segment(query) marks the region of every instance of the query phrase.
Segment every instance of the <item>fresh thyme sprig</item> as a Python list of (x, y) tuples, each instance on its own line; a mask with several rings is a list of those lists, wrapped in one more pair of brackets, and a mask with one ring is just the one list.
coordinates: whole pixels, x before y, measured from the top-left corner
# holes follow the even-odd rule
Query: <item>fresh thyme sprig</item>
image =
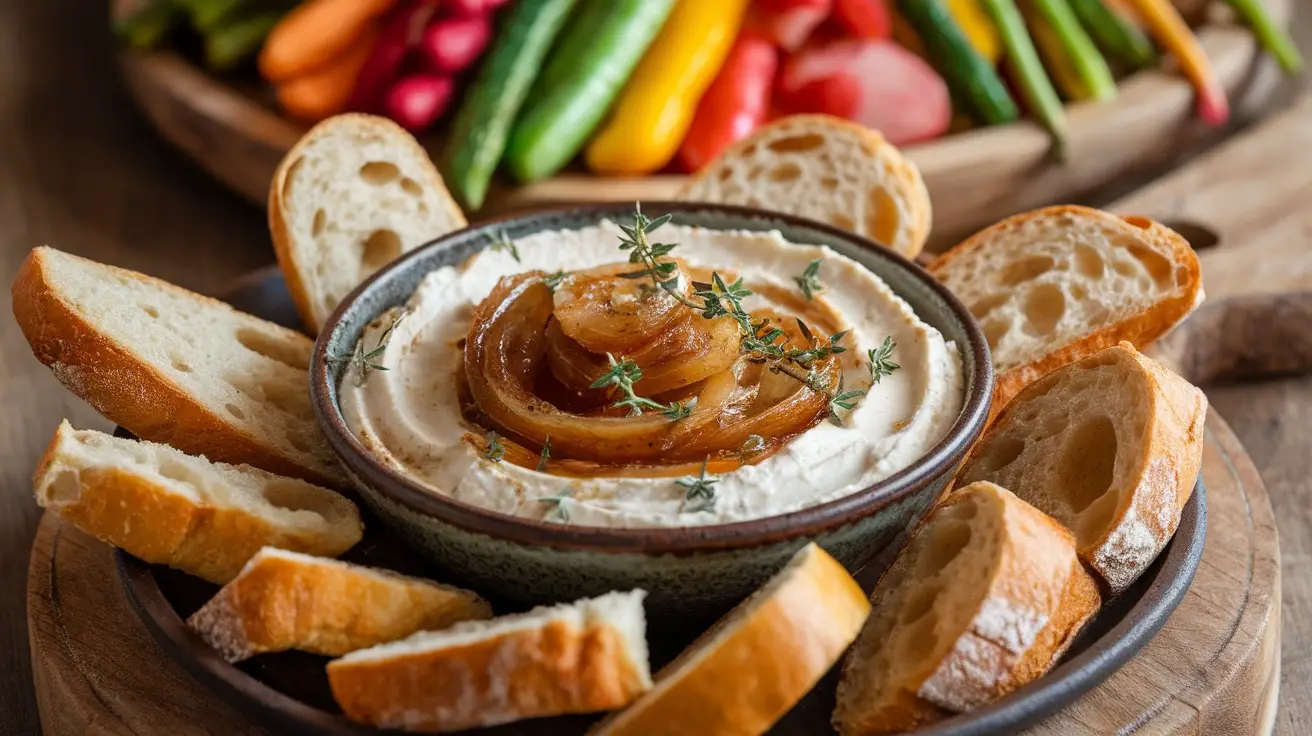
[(551, 456), (551, 445), (550, 436), (548, 435), (545, 439), (543, 447), (540, 454), (539, 460), (535, 469), (539, 472), (542, 472), (546, 470), (548, 461)]
[(494, 251), (508, 252), (516, 262), (521, 262), (520, 255), (516, 245), (504, 231), (500, 231), (498, 240), (491, 244), (490, 249)]
[(549, 513), (553, 512), (563, 521), (568, 523), (570, 519), (568, 509), (565, 502), (569, 500), (574, 490), (572, 486), (566, 486), (556, 494), (537, 499), (538, 503), (553, 505), (553, 509)]
[(892, 340), (891, 336), (887, 336), (878, 348), (869, 350), (867, 364), (873, 383), (879, 384), (881, 379), (890, 375), (901, 367), (891, 360), (892, 353), (898, 344)]
[(496, 431), (489, 431), (486, 436), (488, 446), (484, 453), (484, 457), (492, 462), (498, 463), (503, 461), (505, 454), (505, 447), (502, 441), (502, 437)]
[(409, 308), (395, 309), (387, 326), (375, 342), (375, 346), (369, 350), (365, 350), (363, 337), (357, 342), (353, 351), (345, 354), (339, 353), (328, 356), (328, 362), (335, 364), (345, 363), (358, 369), (357, 383), (363, 383), (371, 370), (386, 371), (390, 369), (380, 362), (380, 357), (386, 350), (390, 342), (391, 337), (399, 321), (410, 312)]
[(663, 412), (669, 409), (666, 405), (637, 395), (634, 390), (634, 383), (642, 379), (643, 373), (640, 367), (633, 361), (627, 358), (617, 361), (613, 355), (608, 353), (607, 357), (611, 369), (592, 383), (590, 387), (595, 390), (615, 386), (625, 397), (611, 405), (615, 407), (629, 407), (629, 416), (640, 416), (645, 409)]
[(704, 461), (698, 476), (686, 476), (676, 481), (677, 485), (682, 486), (685, 490), (685, 501), (702, 500), (701, 504), (689, 510), (696, 512), (713, 510), (716, 498), (714, 486), (720, 479), (706, 473), (709, 460), (709, 455)]
[(812, 300), (815, 295), (822, 293), (826, 289), (819, 279), (818, 274), (822, 261), (819, 259), (812, 260), (800, 276), (793, 278), (808, 300)]
[(696, 304), (681, 294), (679, 288), (680, 280), (677, 274), (678, 264), (672, 261), (661, 259), (677, 247), (677, 243), (652, 243), (649, 239), (650, 234), (668, 222), (673, 216), (668, 213), (652, 220), (641, 213), (640, 203), (635, 203), (634, 225), (618, 225), (625, 234), (620, 239), (620, 249), (629, 253), (629, 263), (639, 264), (642, 268), (620, 274), (622, 278), (633, 279), (649, 278), (652, 284), (647, 287), (648, 293), (663, 291), (690, 308), (697, 308)]

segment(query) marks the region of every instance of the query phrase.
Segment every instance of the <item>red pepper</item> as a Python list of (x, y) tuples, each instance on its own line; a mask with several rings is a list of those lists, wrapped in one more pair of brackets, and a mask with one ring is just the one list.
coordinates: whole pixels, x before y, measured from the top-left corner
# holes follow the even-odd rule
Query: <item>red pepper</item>
[(409, 51), (418, 44), (424, 30), (437, 9), (437, 0), (418, 0), (397, 6), (385, 19), (377, 40), (357, 79), (348, 109), (364, 112), (379, 113), (383, 112), (385, 98), (392, 84), (398, 77)]
[(885, 0), (834, 0), (833, 18), (853, 36), (863, 40), (878, 40), (892, 37), (892, 17)]
[[(801, 47), (815, 29), (829, 16), (833, 5), (833, 0), (756, 0), (752, 6), (748, 22), (751, 27), (758, 30), (779, 47), (791, 52)], [(701, 0), (705, 2), (713, 2), (716, 0)]]
[(749, 135), (765, 121), (769, 112), (773, 80), (779, 64), (779, 52), (770, 40), (756, 33), (745, 31), (740, 34), (720, 70), (699, 103), (692, 122), (676, 156), (679, 164), (685, 171), (695, 171), (707, 164), (732, 143)]

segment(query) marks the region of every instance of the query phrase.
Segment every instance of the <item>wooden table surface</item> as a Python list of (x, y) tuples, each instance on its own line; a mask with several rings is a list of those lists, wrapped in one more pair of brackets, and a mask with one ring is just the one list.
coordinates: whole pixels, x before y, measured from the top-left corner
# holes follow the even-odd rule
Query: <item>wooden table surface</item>
[[(0, 279), (8, 284), (29, 248), (43, 244), (156, 275), (200, 292), (216, 292), (234, 277), (273, 260), (263, 214), (227, 192), (158, 141), (134, 111), (116, 75), (106, 24), (107, 3), (90, 0), (0, 0)], [(58, 421), (66, 416), (78, 427), (108, 429), (110, 424), (64, 390), (30, 354), (7, 308), (0, 313), (0, 404), (6, 411), (0, 423), (0, 735), (39, 733), (39, 722), (32, 690), (23, 601), (29, 548), (40, 513), (30, 495), (30, 471)], [(1312, 488), (1312, 436), (1304, 416), (1312, 401), (1312, 377), (1259, 384), (1211, 387), (1208, 395), (1247, 447), (1268, 486), (1279, 524), (1284, 578), (1282, 686), (1276, 733), (1292, 736), (1312, 733)], [(1312, 49), (1312, 12), (1303, 7), (1295, 29), (1303, 49)], [(1306, 151), (1291, 152), (1291, 165), (1308, 166)]]

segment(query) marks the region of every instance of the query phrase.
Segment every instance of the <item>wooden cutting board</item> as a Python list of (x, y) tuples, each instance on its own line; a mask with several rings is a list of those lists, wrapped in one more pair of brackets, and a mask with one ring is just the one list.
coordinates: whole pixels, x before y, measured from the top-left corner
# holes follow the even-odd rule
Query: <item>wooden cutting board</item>
[[(1279, 549), (1271, 502), (1254, 465), (1223, 419), (1213, 411), (1208, 418), (1203, 472), (1210, 506), (1207, 548), (1190, 592), (1159, 634), (1137, 657), (1096, 689), (1029, 732), (1035, 734), (1173, 733), (1262, 734), (1271, 730), (1279, 688), (1281, 575)], [(1287, 112), (1109, 209), (1145, 214), (1176, 223), (1200, 248), (1209, 300), (1191, 320), (1160, 344), (1158, 354), (1196, 382), (1306, 371), (1312, 366), (1312, 314), (1312, 186), (1312, 169), (1298, 160), (1312, 142), (1312, 99), (1303, 99)], [(123, 598), (108, 549), (48, 515), (40, 526), (29, 566), (28, 611), (34, 678), (47, 734), (268, 733), (204, 690), (156, 647)], [(1306, 590), (1312, 574), (1300, 567), (1294, 584)], [(1304, 437), (1312, 430), (1312, 416), (1298, 415)]]

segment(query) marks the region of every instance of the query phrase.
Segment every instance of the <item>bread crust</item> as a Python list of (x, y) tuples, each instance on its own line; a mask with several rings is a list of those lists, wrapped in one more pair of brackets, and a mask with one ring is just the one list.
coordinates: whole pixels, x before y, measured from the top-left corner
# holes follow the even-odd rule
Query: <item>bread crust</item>
[(390, 119), (361, 113), (345, 113), (321, 121), (304, 134), (281, 160), (271, 180), (267, 207), (269, 228), (276, 258), (294, 305), (304, 325), (311, 334), (317, 334), (328, 314), (315, 315), (303, 272), (314, 269), (312, 263), (302, 263), (284, 213), (284, 198), (288, 191), (288, 179), (302, 160), (304, 151), (321, 137), (339, 135), (339, 128), (361, 128), (373, 131), (411, 149), (411, 154), (418, 160), (429, 164), (423, 168), (427, 179), (425, 185), (441, 194), (439, 198), (447, 208), (446, 216), (460, 228), (468, 226), (465, 215), (449, 192), (439, 172), (432, 164), (427, 152), (410, 133)]
[(509, 631), (462, 645), (437, 650), (398, 654), (383, 660), (333, 660), (326, 668), (335, 700), (350, 719), (382, 728), (430, 731), (447, 731), (496, 725), (539, 716), (612, 710), (624, 706), (646, 688), (645, 677), (627, 656), (622, 635), (607, 623), (593, 621), (580, 629), (555, 619), (541, 626)]
[(1179, 234), (1145, 217), (1137, 216), (1118, 217), (1100, 210), (1074, 205), (1059, 205), (1019, 214), (1001, 221), (977, 233), (940, 256), (929, 265), (928, 271), (938, 279), (958, 259), (980, 248), (1035, 219), (1060, 217), (1065, 215), (1122, 221), (1143, 230), (1144, 237), (1155, 242), (1170, 254), (1171, 262), (1183, 265), (1186, 274), (1180, 295), (1159, 302), (1122, 321), (1094, 331), (1073, 342), (1062, 345), (1030, 362), (999, 373), (996, 378), (994, 394), (990, 412), (990, 422), (1026, 386), (1055, 369), (1127, 340), (1141, 350), (1165, 334), (1186, 318), (1201, 303), (1204, 296), (1201, 267), (1191, 245)]
[(267, 547), (255, 555), (236, 577), (188, 619), (186, 623), (230, 662), (237, 662), (258, 654), (295, 649), (330, 656), (338, 655), (403, 638), (419, 630), (439, 630), (459, 621), (490, 618), (490, 605), (472, 592), (382, 570), (284, 554)]
[[(936, 514), (974, 494), (984, 495), (1000, 507), (1002, 522), (996, 562), (979, 607), (942, 660), (910, 668), (908, 680), (889, 686), (895, 688), (892, 699), (881, 702), (878, 712), (863, 712), (841, 707), (835, 711), (835, 727), (845, 736), (901, 732), (988, 704), (1045, 674), (1054, 666), (1086, 623), (1094, 616), (1102, 603), (1096, 583), (1077, 558), (1072, 534), (1046, 515), (997, 485), (981, 481), (954, 494), (932, 513)], [(848, 677), (855, 678), (861, 665), (859, 645), (849, 654), (844, 664), (839, 703), (852, 702), (842, 694)], [(887, 594), (889, 570), (871, 595), (874, 601)], [(921, 530), (933, 519), (922, 521)]]
[[(307, 463), (269, 446), (215, 412), (89, 322), (55, 288), (43, 248), (34, 249), (21, 266), (11, 289), (13, 313), (36, 358), (50, 369), (65, 387), (97, 409), (101, 414), (143, 439), (171, 445), (184, 452), (234, 464), (250, 464), (276, 474), (298, 477), (320, 485), (343, 488), (349, 485), (325, 439), (314, 451), (319, 463)], [(228, 305), (142, 274), (106, 265), (110, 272), (127, 279), (145, 281), (155, 287), (179, 293), (217, 309), (233, 311)], [(305, 336), (267, 322), (268, 329), (279, 332), (286, 340), (309, 342)]]
[(1106, 532), (1078, 548), (1079, 554), (1112, 594), (1122, 591), (1139, 577), (1175, 533), (1183, 507), (1189, 500), (1201, 468), (1204, 436), (1203, 432), (1208, 403), (1204, 392), (1139, 352), (1134, 345), (1127, 341), (1075, 362), (1030, 384), (1003, 410), (966, 457), (957, 478), (970, 479), (975, 465), (996, 438), (1023, 420), (1019, 418), (1029, 396), (1043, 396), (1073, 371), (1109, 360), (1126, 360), (1138, 369), (1144, 381), (1149, 405), (1147, 409), (1148, 419), (1141, 446), (1132, 449), (1138, 459), (1130, 475), (1137, 480), (1123, 492)]
[[(184, 496), (124, 467), (94, 467), (77, 470), (77, 493), (74, 499), (50, 497), (60, 495), (59, 480), (51, 476), (61, 465), (61, 453), (72, 428), (63, 421), (37, 465), (32, 479), (37, 502), (82, 530), (149, 563), (167, 565), (220, 585), (232, 580), (259, 550), (268, 544), (312, 554), (339, 555), (359, 541), (363, 530), (356, 515), (354, 535), (318, 535), (279, 526), (246, 510), (211, 506)], [(344, 497), (340, 503), (355, 509)]]
[[(859, 631), (871, 607), (861, 589), (839, 562), (812, 543), (797, 554), (805, 555), (800, 568), (787, 571), (788, 578), (761, 600), (750, 599), (742, 605), (752, 609), (745, 617), (732, 622), (732, 630), (717, 632), (718, 626), (693, 645), (662, 673), (656, 673), (656, 686), (621, 713), (603, 720), (587, 733), (602, 736), (644, 736), (648, 734), (700, 734), (724, 736), (764, 733), (802, 698), (836, 662)], [(750, 672), (750, 682), (744, 681), (745, 672)], [(686, 657), (690, 663), (680, 668)]]
[[(868, 154), (885, 158), (896, 181), (898, 190), (912, 217), (907, 232), (906, 242), (884, 244), (909, 259), (913, 259), (921, 252), (928, 237), (932, 220), (932, 206), (928, 189), (916, 165), (877, 131), (841, 118), (820, 114), (789, 115), (761, 128), (747, 137), (732, 144), (717, 156), (715, 160), (693, 175), (679, 190), (676, 199), (685, 200), (706, 180), (718, 174), (723, 161), (735, 158), (751, 158), (747, 151), (766, 139), (779, 134), (808, 133), (819, 135), (852, 134)], [(788, 208), (777, 204), (773, 207), (786, 212)]]

